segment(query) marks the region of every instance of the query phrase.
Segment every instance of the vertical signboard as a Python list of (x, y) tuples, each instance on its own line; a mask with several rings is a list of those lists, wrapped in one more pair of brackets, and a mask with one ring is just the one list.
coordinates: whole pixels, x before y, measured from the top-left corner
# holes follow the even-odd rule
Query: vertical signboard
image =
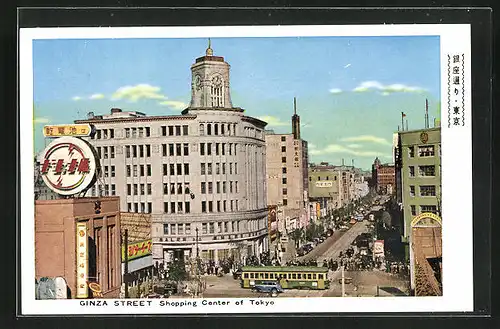
[(77, 264), (77, 276), (76, 281), (77, 285), (76, 298), (88, 298), (88, 282), (87, 284), (88, 276), (88, 247), (87, 238), (88, 240), (86, 224), (85, 222), (77, 222), (77, 229), (76, 248), (77, 258), (76, 256)]

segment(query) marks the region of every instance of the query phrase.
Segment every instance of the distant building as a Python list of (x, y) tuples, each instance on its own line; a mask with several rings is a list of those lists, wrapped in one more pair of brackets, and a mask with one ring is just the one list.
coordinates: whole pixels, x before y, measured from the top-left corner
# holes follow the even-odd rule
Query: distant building
[(374, 188), (377, 193), (382, 194), (392, 194), (395, 187), (395, 169), (394, 164), (382, 164), (377, 157), (374, 161), (372, 168), (372, 182)]
[[(266, 164), (267, 186), (267, 204), (271, 206), (274, 205), (278, 206), (278, 221), (292, 221), (296, 226), (301, 227), (307, 225), (307, 217), (306, 213), (308, 196), (308, 150), (307, 141), (301, 139), (300, 132), (300, 118), (296, 112), (296, 108), (294, 108), (294, 114), (292, 117), (292, 134), (276, 134), (272, 131), (266, 131), (265, 139), (266, 141)], [(279, 228), (287, 226), (279, 224)]]

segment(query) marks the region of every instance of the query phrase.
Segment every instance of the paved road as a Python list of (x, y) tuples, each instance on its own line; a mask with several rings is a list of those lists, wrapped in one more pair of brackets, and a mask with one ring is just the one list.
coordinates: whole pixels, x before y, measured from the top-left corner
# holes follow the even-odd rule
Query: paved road
[(349, 230), (344, 232), (340, 231), (336, 231), (332, 236), (316, 247), (308, 254), (304, 256), (297, 258), (301, 261), (307, 260), (316, 259), (321, 262), (325, 259), (338, 259), (339, 252), (347, 249), (358, 235), (364, 232), (368, 232), (370, 230), (366, 227), (370, 224), (367, 220), (362, 222), (359, 222), (353, 225)]

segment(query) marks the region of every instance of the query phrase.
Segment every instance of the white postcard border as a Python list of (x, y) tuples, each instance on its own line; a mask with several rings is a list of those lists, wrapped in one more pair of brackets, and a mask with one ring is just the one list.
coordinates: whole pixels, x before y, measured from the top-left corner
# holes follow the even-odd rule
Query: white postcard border
[[(21, 295), (22, 301), (21, 314), (26, 315), (76, 314), (151, 314), (228, 313), (374, 312), (454, 312), (473, 311), (473, 267), (472, 168), (470, 24), (438, 24), (402, 25), (299, 26), (171, 27), (33, 28), (19, 30), (20, 97), (19, 110), (20, 129), (21, 219)], [(424, 35), (440, 36), (441, 75), (442, 159), (443, 249), (443, 297), (383, 297), (373, 298), (353, 297), (339, 298), (335, 297), (305, 298), (265, 298), (264, 301), (272, 301), (274, 305), (251, 305), (250, 298), (204, 299), (213, 301), (222, 300), (231, 301), (228, 306), (216, 306), (202, 305), (201, 299), (168, 299), (164, 301), (196, 302), (197, 306), (172, 307), (160, 306), (160, 300), (152, 300), (149, 307), (113, 306), (114, 300), (108, 300), (108, 306), (95, 307), (81, 306), (79, 300), (35, 300), (34, 238), (33, 131), (33, 65), (32, 42), (36, 39), (60, 39), (149, 38), (268, 37), (347, 36), (419, 36)], [(465, 127), (447, 128), (447, 54), (465, 54)], [(243, 300), (243, 305), (236, 304)]]

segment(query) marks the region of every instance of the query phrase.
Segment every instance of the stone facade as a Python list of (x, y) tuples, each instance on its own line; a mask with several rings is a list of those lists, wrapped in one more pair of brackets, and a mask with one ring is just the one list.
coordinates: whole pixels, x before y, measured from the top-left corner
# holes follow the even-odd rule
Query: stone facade
[(229, 66), (222, 57), (214, 56), (210, 47), (206, 55), (197, 59), (192, 66), (192, 104), (179, 115), (165, 116), (148, 116), (138, 112), (126, 112), (114, 108), (109, 116), (98, 116), (76, 122), (93, 124), (98, 132), (90, 141), (100, 155), (103, 170), (96, 187), (89, 194), (115, 194), (121, 196), (121, 211), (151, 213), (154, 260), (166, 263), (173, 257), (184, 256), (186, 260), (194, 255), (215, 260), (226, 257), (237, 249), (244, 255), (258, 254), (267, 250), (267, 210), (265, 172), (266, 156), (264, 129), (267, 123), (244, 115), (244, 109), (232, 107), (229, 90)]

